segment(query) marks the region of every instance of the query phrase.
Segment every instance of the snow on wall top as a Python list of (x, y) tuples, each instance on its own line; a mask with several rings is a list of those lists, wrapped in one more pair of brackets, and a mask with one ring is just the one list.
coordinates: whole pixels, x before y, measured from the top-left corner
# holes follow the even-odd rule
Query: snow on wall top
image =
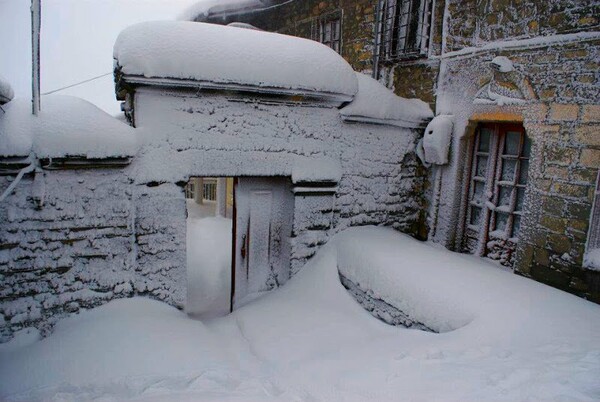
[(264, 7), (265, 5), (259, 0), (202, 0), (188, 7), (178, 16), (177, 20), (194, 21), (200, 17), (208, 17), (209, 15), (226, 13), (230, 11), (238, 11), (251, 10)]
[(352, 121), (394, 125), (404, 127), (413, 127), (419, 125), (434, 117), (433, 113), (428, 104), (419, 99), (408, 99), (397, 96), (390, 90), (374, 79), (364, 74), (356, 73), (358, 80), (359, 90), (353, 102), (341, 109), (340, 112), (343, 120)]
[(10, 101), (14, 98), (14, 93), (12, 88), (9, 83), (4, 77), (0, 75), (0, 104), (2, 104), (6, 103)]
[(30, 101), (25, 99), (17, 99), (4, 106), (5, 114), (0, 113), (0, 156), (28, 156), (32, 151), (40, 158), (58, 158), (70, 156), (93, 158), (122, 157), (133, 156), (137, 150), (136, 134), (134, 129), (120, 122), (85, 100), (70, 96), (54, 95), (43, 98), (40, 112), (37, 117), (32, 115)]
[(314, 41), (273, 33), (203, 23), (174, 21), (156, 21), (137, 24), (123, 30), (115, 42), (114, 57), (123, 74), (151, 78), (167, 78), (203, 81), (225, 86), (238, 85), (251, 87), (260, 91), (274, 88), (294, 92), (316, 92), (336, 95), (350, 98), (358, 91), (357, 80), (351, 66), (332, 49)]

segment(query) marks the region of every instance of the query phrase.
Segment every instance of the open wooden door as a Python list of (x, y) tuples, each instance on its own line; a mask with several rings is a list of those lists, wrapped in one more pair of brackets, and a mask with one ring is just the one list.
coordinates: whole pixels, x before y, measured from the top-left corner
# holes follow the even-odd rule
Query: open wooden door
[(293, 214), (293, 196), (289, 179), (283, 178), (249, 178), (241, 177), (236, 179), (234, 194), (235, 201), (234, 216), (234, 237), (232, 271), (232, 310), (239, 307), (263, 293), (279, 286), (289, 279), (290, 271), (290, 248), (289, 239), (291, 235)]

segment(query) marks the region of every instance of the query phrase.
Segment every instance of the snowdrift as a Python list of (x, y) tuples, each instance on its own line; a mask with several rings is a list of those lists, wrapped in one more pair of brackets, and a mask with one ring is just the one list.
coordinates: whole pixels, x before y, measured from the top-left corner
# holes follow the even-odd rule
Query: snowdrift
[[(33, 344), (0, 351), (0, 400), (81, 399), (182, 400), (309, 400), (346, 401), (431, 400), (460, 401), (597, 400), (600, 393), (600, 306), (510, 273), (477, 258), (457, 254), (425, 244), (391, 230), (376, 228), (357, 228), (338, 234), (288, 284), (225, 317), (203, 322), (187, 319), (184, 313), (158, 302), (140, 298), (120, 300), (62, 321), (51, 336)], [(385, 325), (365, 312), (340, 284), (338, 271), (392, 303), (396, 303), (428, 324), (447, 331), (439, 334)]]

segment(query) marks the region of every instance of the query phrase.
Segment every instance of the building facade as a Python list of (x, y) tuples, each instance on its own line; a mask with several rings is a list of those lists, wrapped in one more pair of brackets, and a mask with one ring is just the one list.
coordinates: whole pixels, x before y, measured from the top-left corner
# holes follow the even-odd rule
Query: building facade
[(429, 168), (429, 216), (427, 227), (429, 238), (451, 249), (489, 257), (513, 268), (515, 272), (594, 301), (600, 302), (600, 277), (597, 251), (600, 246), (597, 187), (600, 158), (600, 88), (599, 83), (600, 5), (594, 1), (440, 0), (308, 0), (304, 1), (276, 2), (244, 10), (233, 9), (196, 16), (194, 20), (222, 24), (245, 22), (258, 28), (317, 40), (335, 49), (357, 70), (373, 76), (403, 97), (417, 97), (429, 102), (437, 115), (450, 115), (453, 121), (451, 157), (448, 165)]

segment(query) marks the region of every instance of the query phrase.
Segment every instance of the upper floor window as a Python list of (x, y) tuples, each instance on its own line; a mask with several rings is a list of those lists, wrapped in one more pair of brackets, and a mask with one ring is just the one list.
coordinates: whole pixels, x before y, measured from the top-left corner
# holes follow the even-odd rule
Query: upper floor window
[(341, 49), (341, 18), (331, 18), (329, 19), (323, 19), (320, 21), (319, 32), (319, 41), (339, 53)]
[(429, 0), (379, 0), (379, 6), (378, 25), (379, 39), (379, 54), (382, 59), (388, 61), (394, 61), (407, 58), (413, 58), (422, 56), (426, 53), (429, 34), (430, 18)]

